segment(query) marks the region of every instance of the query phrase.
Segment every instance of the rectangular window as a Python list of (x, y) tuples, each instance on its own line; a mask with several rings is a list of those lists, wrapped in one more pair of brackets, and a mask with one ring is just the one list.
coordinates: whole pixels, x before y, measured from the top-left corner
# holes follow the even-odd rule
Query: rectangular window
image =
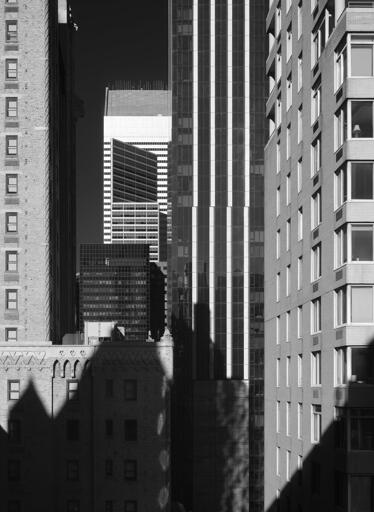
[(297, 282), (297, 289), (300, 290), (301, 290), (302, 286), (303, 274), (302, 269), (303, 271), (303, 261), (302, 256), (298, 258), (298, 263)]
[(337, 268), (341, 266), (347, 262), (347, 243), (346, 228), (345, 226), (335, 232), (335, 251), (336, 255), (335, 262)]
[(318, 190), (317, 192), (312, 195), (311, 208), (311, 225), (312, 229), (315, 229), (322, 221), (322, 207), (321, 194), (321, 190)]
[(360, 384), (374, 384), (374, 349), (370, 347), (365, 346), (363, 347), (350, 347), (348, 353), (348, 361), (350, 361), (350, 373), (349, 377), (351, 381)]
[(344, 81), (346, 77), (347, 73), (347, 49), (345, 37), (342, 42), (338, 46), (335, 52), (335, 89), (336, 91), (340, 88)]
[(371, 200), (374, 198), (373, 183), (374, 183), (373, 176), (373, 162), (350, 162), (350, 174), (351, 196), (351, 200)]
[(137, 430), (137, 420), (131, 419), (127, 420), (125, 420), (124, 425), (124, 433), (125, 441), (137, 441), (138, 437)]
[(20, 381), (18, 380), (9, 380), (8, 383), (8, 400), (18, 400), (20, 397)]
[(291, 404), (290, 402), (286, 402), (286, 435), (289, 436), (290, 434), (290, 418), (291, 408)]
[(286, 51), (287, 63), (290, 58), (291, 58), (292, 54), (292, 24), (290, 24), (287, 30), (286, 38)]
[(280, 255), (280, 237), (281, 233), (280, 230), (277, 230), (276, 237), (276, 258), (279, 259)]
[(302, 430), (303, 420), (303, 405), (302, 403), (298, 403), (298, 438), (301, 439), (302, 439)]
[(347, 176), (346, 172), (344, 168), (337, 170), (335, 177), (335, 209), (340, 208), (347, 199)]
[(291, 360), (290, 356), (287, 356), (286, 359), (286, 387), (289, 387), (290, 385), (290, 370)]
[(297, 17), (298, 21), (298, 38), (299, 40), (302, 34), (303, 30), (302, 22), (303, 18), (302, 2), (299, 2), (298, 7)]
[(362, 512), (370, 511), (374, 510), (374, 477), (371, 475), (350, 475), (349, 479), (350, 481), (350, 488), (349, 492), (350, 498), (350, 509), (348, 510), (355, 512), (355, 511)]
[(357, 100), (349, 102), (351, 114), (351, 122), (350, 126), (352, 138), (373, 138), (373, 101), (368, 101), (362, 100), (356, 101)]
[(11, 157), (17, 157), (18, 155), (18, 136), (9, 135), (7, 136), (6, 137), (6, 156)]
[(6, 292), (6, 309), (9, 310), (18, 310), (18, 290), (11, 289), (7, 289)]
[(6, 75), (6, 80), (17, 80), (18, 78), (18, 61), (15, 59), (6, 59), (5, 64), (6, 68), (5, 77)]
[(287, 14), (289, 10), (290, 9), (292, 4), (292, 0), (287, 0), (286, 3), (286, 10)]
[(114, 428), (113, 420), (111, 419), (106, 419), (105, 422), (105, 434), (106, 438), (111, 439), (113, 438)]
[(319, 351), (315, 351), (317, 352), (312, 352), (311, 357), (311, 386), (313, 387), (320, 386), (321, 384), (321, 352)]
[[(298, 485), (301, 487), (303, 484), (303, 457), (302, 455), (298, 455), (298, 473), (297, 471), (298, 479)], [(302, 512), (302, 508), (301, 510), (300, 508), (298, 512)]]
[(321, 278), (321, 260), (322, 262), (321, 253), (321, 244), (318, 244), (312, 248), (311, 253), (311, 281), (313, 282)]
[(298, 210), (298, 241), (302, 240), (303, 238), (303, 209), (301, 206)]
[(105, 477), (107, 478), (109, 478), (113, 477), (113, 459), (106, 459), (105, 462)]
[(6, 23), (6, 43), (14, 43), (18, 42), (18, 28), (17, 21), (15, 20), (7, 20)]
[(11, 418), (8, 422), (8, 436), (9, 442), (10, 442), (15, 444), (20, 442), (21, 440), (21, 424), (20, 420), (12, 419)]
[(351, 323), (373, 323), (373, 288), (370, 286), (351, 286)]
[(289, 264), (286, 268), (286, 296), (288, 296), (290, 295), (291, 285), (291, 268)]
[(322, 415), (321, 410), (321, 405), (312, 405), (312, 427), (311, 429), (312, 437), (311, 439), (312, 443), (318, 443), (320, 442), (321, 434), (322, 423), (321, 419)]
[(367, 451), (374, 451), (374, 409), (370, 408), (361, 409), (357, 408), (352, 408), (349, 410), (350, 422), (350, 446), (351, 450), (360, 451), (362, 450)]
[(288, 251), (290, 250), (291, 236), (291, 219), (288, 219), (286, 223), (286, 251)]
[(113, 386), (113, 379), (106, 379), (105, 384), (105, 396), (108, 398), (112, 398), (114, 394), (113, 391), (114, 391)]
[(105, 503), (105, 512), (113, 512), (114, 510), (114, 504), (113, 500), (106, 500)]
[(279, 48), (276, 58), (276, 80), (278, 83), (281, 78), (282, 74), (282, 61), (281, 48)]
[(281, 7), (280, 2), (277, 6), (275, 14), (275, 37), (277, 38), (280, 33), (282, 25), (282, 20)]
[(280, 143), (278, 140), (276, 147), (276, 172), (277, 174), (280, 172), (281, 154), (280, 147)]
[(319, 118), (321, 111), (321, 83), (322, 82), (318, 81), (312, 86), (311, 97), (311, 119), (312, 125)]
[(6, 116), (9, 118), (17, 118), (18, 116), (18, 98), (14, 97), (7, 97), (6, 100)]
[(287, 127), (286, 136), (286, 149), (287, 157), (286, 155), (287, 161), (291, 156), (291, 125), (290, 123)]
[(69, 500), (67, 503), (67, 512), (80, 512), (80, 502), (77, 500)]
[(17, 341), (18, 338), (17, 333), (17, 328), (11, 327), (7, 328), (5, 328), (5, 341), (9, 342), (13, 342)]
[(303, 83), (303, 57), (302, 53), (300, 53), (298, 59), (298, 65), (297, 69), (298, 75), (298, 91), (300, 91), (302, 87)]
[(299, 306), (297, 309), (297, 335), (298, 339), (301, 339), (302, 337), (302, 331), (303, 327), (302, 316), (303, 311), (302, 306)]
[(303, 109), (301, 105), (298, 110), (298, 143), (300, 143), (302, 141), (303, 137)]
[(316, 299), (311, 302), (311, 330), (312, 334), (314, 334), (321, 331), (321, 305), (320, 298)]
[(6, 213), (6, 232), (9, 233), (16, 233), (18, 230), (18, 214), (15, 212), (10, 212)]
[(300, 193), (302, 189), (303, 173), (302, 159), (301, 158), (298, 162), (297, 167), (297, 187), (298, 193)]
[(345, 347), (341, 348), (335, 349), (335, 386), (344, 386), (347, 382), (347, 352)]
[(287, 78), (287, 88), (286, 103), (286, 107), (288, 111), (292, 104), (292, 75), (290, 74)]
[(343, 107), (338, 110), (335, 115), (335, 140), (334, 138), (335, 146), (335, 152), (343, 145), (347, 138), (347, 128), (346, 113), (346, 109), (344, 105)]
[(18, 175), (16, 174), (6, 174), (6, 194), (17, 194), (18, 192)]
[(278, 357), (276, 360), (276, 386), (279, 387), (280, 385), (280, 360)]
[(303, 377), (303, 358), (302, 354), (298, 354), (298, 387), (302, 387)]
[(279, 216), (280, 214), (280, 187), (278, 187), (276, 193), (276, 215)]
[(288, 449), (286, 452), (286, 478), (289, 483), (290, 479), (290, 475), (291, 467), (290, 469), (291, 463), (291, 453)]
[(336, 306), (335, 325), (337, 327), (344, 325), (347, 321), (347, 307), (346, 292), (346, 288), (344, 287), (335, 291), (335, 302)]
[(281, 123), (282, 119), (282, 103), (281, 96), (280, 94), (277, 98), (276, 109), (276, 127), (279, 127)]
[(312, 177), (319, 172), (319, 171), (321, 167), (321, 141), (320, 137), (317, 137), (313, 142), (311, 146), (311, 175)]
[(77, 401), (79, 398), (78, 380), (69, 380), (67, 383), (67, 398), (69, 401), (72, 400)]
[(280, 403), (278, 400), (276, 403), (276, 432), (279, 433), (280, 431)]
[(80, 437), (80, 425), (79, 420), (75, 419), (68, 419), (66, 423), (66, 437), (67, 441), (79, 441)]
[(289, 205), (291, 201), (291, 176), (289, 173), (286, 177), (286, 205)]
[(18, 253), (15, 251), (6, 251), (5, 254), (5, 270), (8, 272), (18, 272)]
[(372, 77), (374, 74), (374, 37), (371, 35), (356, 35), (350, 34), (350, 68), (352, 77)]
[(373, 261), (373, 225), (357, 224), (351, 224), (351, 261)]
[(66, 479), (69, 481), (79, 481), (79, 462), (76, 460), (68, 460), (66, 464)]
[(126, 401), (133, 401), (137, 400), (137, 381), (133, 379), (126, 379), (124, 382), (124, 396)]
[(8, 480), (13, 482), (18, 481), (20, 481), (21, 477), (21, 462), (18, 460), (14, 460), (10, 459), (9, 461), (8, 459)]
[(126, 500), (124, 504), (124, 512), (137, 512), (137, 502), (133, 500)]
[(137, 460), (127, 459), (124, 462), (124, 476), (125, 480), (136, 480), (137, 478)]
[(279, 344), (280, 342), (280, 316), (277, 316), (276, 319), (276, 344)]
[(276, 450), (276, 475), (279, 476), (280, 476), (280, 449), (277, 445)]
[(314, 461), (312, 461), (311, 466), (311, 488), (312, 494), (319, 494), (320, 492), (320, 464)]
[(276, 301), (278, 302), (280, 299), (280, 273), (277, 273), (276, 278)]

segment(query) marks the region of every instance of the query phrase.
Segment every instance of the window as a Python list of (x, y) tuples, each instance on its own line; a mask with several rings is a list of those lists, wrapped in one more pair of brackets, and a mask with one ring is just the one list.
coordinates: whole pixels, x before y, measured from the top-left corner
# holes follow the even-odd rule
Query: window
[(276, 450), (276, 475), (279, 476), (280, 476), (280, 449), (277, 445)]
[(316, 64), (322, 53), (326, 45), (328, 39), (333, 29), (334, 17), (326, 8), (323, 13), (320, 17), (320, 20), (313, 31), (312, 36), (312, 68)]
[(10, 212), (6, 213), (6, 232), (9, 233), (16, 233), (18, 230), (18, 214), (15, 212)]
[(321, 141), (320, 137), (317, 137), (313, 142), (311, 146), (311, 175), (312, 177), (319, 172), (319, 171), (321, 167)]
[(301, 439), (302, 439), (302, 432), (303, 414), (303, 405), (302, 403), (298, 403), (298, 438)]
[(8, 272), (17, 272), (18, 270), (18, 253), (15, 251), (6, 251), (5, 254), (5, 270)]
[(292, 4), (292, 0), (286, 0), (286, 10), (287, 14), (289, 10), (290, 9)]
[(124, 474), (125, 480), (136, 480), (137, 478), (137, 461), (135, 460), (128, 459), (124, 461)]
[(336, 327), (346, 324), (347, 320), (347, 307), (346, 292), (346, 288), (344, 287), (335, 291), (335, 302), (336, 306), (335, 323)]
[(105, 477), (108, 478), (113, 477), (113, 459), (106, 459), (105, 462)]
[(337, 171), (335, 175), (335, 209), (339, 208), (347, 199), (347, 186), (346, 179), (347, 175), (344, 168), (342, 168)]
[(321, 305), (320, 298), (316, 299), (311, 302), (311, 330), (312, 334), (316, 333), (321, 331)]
[(299, 306), (297, 309), (297, 335), (298, 339), (301, 339), (302, 337), (302, 332), (303, 326), (302, 317), (303, 311), (302, 306)]
[(303, 275), (302, 271), (303, 265), (303, 261), (302, 256), (298, 258), (298, 263), (297, 282), (297, 288), (299, 291), (302, 287), (302, 283)]
[(374, 36), (367, 34), (353, 35), (352, 33), (349, 38), (350, 38), (350, 76), (355, 77), (370, 77), (374, 76)]
[(7, 137), (6, 135), (6, 156), (11, 157), (17, 157), (18, 155), (18, 138), (19, 137), (11, 135), (13, 136), (8, 135)]
[(373, 225), (357, 224), (350, 224), (351, 242), (351, 261), (373, 261)]
[(288, 219), (286, 223), (286, 251), (288, 251), (290, 250), (291, 234), (291, 219)]
[(351, 162), (349, 166), (350, 173), (351, 197), (352, 200), (371, 200), (374, 198), (373, 183), (373, 162)]
[(18, 30), (17, 21), (15, 20), (10, 20), (6, 21), (6, 43), (16, 43), (18, 40)]
[(21, 424), (20, 420), (14, 419), (10, 419), (8, 422), (8, 438), (11, 443), (19, 443), (21, 440)]
[(281, 153), (280, 152), (280, 143), (278, 140), (276, 147), (276, 173), (278, 174), (280, 171)]
[(76, 460), (68, 460), (66, 464), (66, 479), (69, 481), (78, 481), (79, 479), (79, 462)]
[(291, 201), (291, 176), (289, 173), (286, 177), (286, 205), (289, 205)]
[(343, 107), (338, 110), (335, 115), (335, 151), (339, 149), (344, 143), (347, 138), (347, 130), (346, 113), (346, 109), (344, 105)]
[(278, 302), (280, 299), (280, 273), (277, 273), (276, 278), (276, 301)]
[(278, 259), (280, 256), (280, 234), (281, 234), (280, 230), (277, 230), (276, 237), (276, 258)]
[(6, 80), (17, 80), (18, 78), (18, 61), (15, 59), (6, 59), (5, 64), (6, 70), (5, 74)]
[(278, 357), (276, 360), (276, 386), (279, 387), (280, 383), (280, 360)]
[(373, 138), (373, 101), (367, 101), (363, 100), (357, 101), (349, 101), (351, 115), (351, 119), (350, 128), (351, 132), (350, 136), (353, 138)]
[(290, 341), (290, 311), (287, 311), (285, 315), (285, 341), (288, 342)]
[(21, 477), (21, 464), (19, 460), (15, 460), (11, 459), (12, 460), (8, 460), (8, 480), (11, 481), (19, 481)]
[(291, 453), (288, 449), (286, 452), (286, 477), (287, 481), (290, 481), (290, 473), (291, 457)]
[(279, 344), (280, 340), (280, 316), (277, 316), (276, 319), (276, 344)]
[(76, 380), (69, 380), (67, 383), (67, 398), (70, 402), (70, 400), (75, 400), (76, 402), (79, 398), (78, 381)]
[(347, 70), (347, 51), (346, 42), (344, 38), (342, 42), (338, 47), (335, 52), (335, 89), (338, 90), (341, 86), (346, 78)]
[(280, 94), (277, 98), (276, 109), (276, 127), (279, 127), (281, 123), (282, 119), (282, 103), (281, 96)]
[(303, 171), (302, 164), (302, 160), (301, 158), (298, 162), (297, 167), (297, 187), (298, 193), (300, 193), (302, 189), (302, 177)]
[(349, 491), (350, 499), (350, 510), (354, 512), (363, 512), (370, 511), (374, 510), (374, 480), (373, 476), (369, 475), (350, 475), (350, 493)]
[(319, 443), (321, 436), (321, 405), (312, 405), (312, 427), (311, 431), (312, 435), (312, 440), (311, 438), (312, 443)]
[(137, 381), (135, 380), (125, 380), (124, 383), (124, 392), (125, 400), (130, 401), (138, 400), (137, 399)]
[(278, 400), (276, 403), (276, 432), (279, 433), (280, 431), (280, 403)]
[(374, 384), (374, 348), (365, 346), (363, 347), (350, 347), (348, 353), (348, 361), (350, 361), (350, 373), (349, 377), (350, 381), (359, 384)]
[(286, 296), (288, 296), (290, 295), (291, 285), (291, 268), (289, 264), (286, 268)]
[(77, 500), (69, 500), (67, 503), (67, 512), (80, 512), (80, 502)]
[(18, 192), (18, 175), (16, 174), (6, 174), (6, 193), (9, 194), (17, 194)]
[(17, 328), (13, 328), (5, 328), (5, 341), (15, 342), (18, 338), (17, 333)]
[(351, 323), (373, 323), (373, 288), (370, 286), (351, 286)]
[(298, 79), (298, 91), (300, 91), (302, 87), (303, 83), (303, 56), (301, 52), (298, 57), (297, 71)]
[(277, 38), (280, 33), (282, 25), (281, 7), (280, 2), (277, 6), (275, 14), (275, 37)]
[[(298, 455), (298, 473), (297, 471), (298, 479), (298, 485), (301, 486), (302, 486), (303, 482), (303, 457), (302, 455)], [(301, 505), (298, 510), (298, 512), (302, 512), (302, 510)]]
[(125, 420), (124, 424), (124, 428), (125, 440), (128, 441), (137, 441), (137, 420), (129, 419), (130, 420)]
[(352, 408), (349, 409), (350, 427), (350, 446), (351, 450), (362, 451), (360, 450), (370, 451), (374, 451), (374, 409), (366, 408), (367, 409)]
[(336, 267), (339, 267), (347, 262), (347, 243), (346, 228), (345, 226), (335, 232), (335, 250), (336, 256), (335, 261)]
[(302, 354), (298, 354), (298, 387), (302, 387), (303, 375), (303, 358)]
[(289, 436), (290, 434), (290, 418), (291, 408), (291, 404), (290, 402), (286, 402), (286, 435)]
[(287, 126), (286, 137), (286, 149), (287, 157), (286, 155), (287, 160), (290, 159), (291, 155), (291, 123)]
[(322, 82), (318, 81), (312, 86), (312, 90), (311, 93), (312, 95), (311, 100), (311, 119), (312, 125), (319, 118), (321, 111), (321, 83)]
[(287, 30), (286, 41), (286, 55), (287, 61), (291, 58), (292, 52), (292, 24), (290, 24)]
[(317, 352), (312, 352), (311, 357), (311, 386), (313, 387), (320, 386), (321, 384), (321, 352), (319, 351), (315, 351)]
[(301, 206), (298, 210), (298, 241), (302, 240), (303, 238), (303, 209)]
[(289, 387), (290, 385), (290, 370), (291, 360), (290, 356), (287, 356), (286, 359), (286, 387)]
[(112, 398), (113, 396), (113, 379), (106, 379), (105, 384), (105, 396), (108, 398)]
[(6, 309), (9, 310), (17, 310), (18, 308), (18, 290), (11, 289), (7, 289), (6, 292)]
[(321, 244), (318, 244), (312, 248), (311, 253), (311, 273), (312, 273), (311, 277), (311, 281), (313, 282), (321, 278)]
[(66, 439), (69, 441), (79, 441), (80, 436), (79, 427), (79, 420), (75, 419), (68, 419), (66, 423)]
[(302, 105), (301, 105), (298, 110), (298, 142), (299, 144), (302, 140), (303, 136), (303, 110)]
[(311, 488), (312, 494), (319, 494), (320, 492), (320, 464), (314, 461), (312, 461), (311, 466)]
[(345, 385), (347, 381), (346, 376), (347, 378), (347, 352), (345, 347), (341, 348), (335, 349), (335, 358), (334, 356), (335, 362), (335, 386), (340, 386)]
[(12, 98), (8, 97), (7, 99), (6, 97), (6, 116), (9, 118), (16, 118), (18, 115), (18, 99), (16, 98)]
[(281, 78), (282, 74), (282, 61), (281, 48), (279, 48), (276, 58), (276, 79), (277, 83)]
[(312, 195), (311, 210), (311, 225), (312, 229), (315, 229), (322, 221), (322, 207), (321, 194), (321, 190), (318, 190), (317, 192)]
[(303, 31), (302, 21), (303, 15), (302, 6), (302, 2), (299, 2), (298, 7), (297, 15), (298, 23), (298, 38), (299, 40), (301, 36)]
[(287, 88), (286, 107), (288, 111), (292, 104), (292, 75), (290, 74), (287, 78)]
[(276, 193), (276, 215), (279, 216), (280, 214), (280, 187), (278, 187)]
[(124, 504), (124, 512), (137, 512), (137, 502), (133, 500), (129, 501), (130, 500), (126, 500)]

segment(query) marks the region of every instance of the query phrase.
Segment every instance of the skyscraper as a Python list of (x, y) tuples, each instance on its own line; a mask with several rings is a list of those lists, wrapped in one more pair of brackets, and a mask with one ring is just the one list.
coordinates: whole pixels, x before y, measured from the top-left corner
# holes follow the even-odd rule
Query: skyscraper
[(277, 2), (270, 2), (267, 24), (270, 45), (267, 66), (270, 92), (267, 105), (269, 139), (266, 149), (265, 286), (265, 361), (266, 365), (265, 402), (265, 510), (341, 510), (359, 512), (373, 509), (374, 473), (374, 449), (371, 424), (374, 412), (372, 366), (373, 358), (373, 204), (374, 126), (373, 121), (374, 89), (373, 52), (374, 30), (374, 2), (347, 1)]
[[(172, 207), (172, 240), (169, 279), (172, 330), (177, 348), (176, 361), (174, 470), (174, 499), (194, 510), (262, 510), (263, 396), (263, 152), (266, 132), (264, 119), (265, 5), (260, 1), (176, 0), (172, 4), (173, 122), (173, 164), (170, 183)], [(178, 433), (187, 440), (183, 446)]]
[(73, 28), (71, 16), (66, 0), (30, 3), (20, 0), (5, 2), (2, 27), (3, 93), (4, 107), (1, 111), (3, 134), (0, 144), (3, 160), (1, 189), (3, 250), (0, 306), (3, 312), (0, 328), (0, 340), (24, 343), (50, 340), (59, 343), (65, 333), (74, 331), (75, 263), (75, 205), (74, 100), (72, 86), (71, 43)]

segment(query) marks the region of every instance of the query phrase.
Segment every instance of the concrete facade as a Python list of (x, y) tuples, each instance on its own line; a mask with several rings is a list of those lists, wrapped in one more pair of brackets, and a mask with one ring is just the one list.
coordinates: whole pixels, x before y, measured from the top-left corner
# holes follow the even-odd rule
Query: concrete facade
[(173, 363), (173, 346), (171, 337), (167, 332), (159, 343), (145, 342), (126, 344), (106, 343), (99, 345), (73, 345), (53, 346), (48, 343), (23, 345), (9, 344), (0, 346), (0, 443), (2, 456), (0, 466), (0, 480), (4, 510), (91, 512), (100, 511), (169, 511), (170, 449), (170, 387)]
[(321, 1), (317, 2), (274, 2), (270, 3), (267, 19), (269, 51), (266, 67), (269, 80), (269, 96), (267, 107), (270, 135), (265, 151), (265, 365), (265, 510), (343, 510), (349, 512), (361, 512), (373, 509), (374, 446), (371, 442), (371, 417), (374, 411), (373, 384), (370, 371), (374, 325), (371, 305), (374, 280), (371, 234), (373, 219), (372, 167), (374, 160), (374, 151), (371, 114), (363, 113), (365, 99), (372, 106), (374, 77), (369, 54), (374, 34), (374, 6), (372, 2)]

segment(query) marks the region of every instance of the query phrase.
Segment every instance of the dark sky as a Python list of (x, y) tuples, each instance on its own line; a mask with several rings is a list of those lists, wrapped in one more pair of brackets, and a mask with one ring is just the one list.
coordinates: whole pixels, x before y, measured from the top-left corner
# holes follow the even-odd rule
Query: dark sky
[(102, 243), (102, 136), (104, 93), (106, 85), (116, 80), (136, 81), (167, 80), (167, 27), (168, 21), (167, 0), (71, 0), (74, 19), (79, 28), (75, 35), (75, 71), (76, 93), (84, 103), (85, 115), (78, 123), (77, 144), (77, 243)]

